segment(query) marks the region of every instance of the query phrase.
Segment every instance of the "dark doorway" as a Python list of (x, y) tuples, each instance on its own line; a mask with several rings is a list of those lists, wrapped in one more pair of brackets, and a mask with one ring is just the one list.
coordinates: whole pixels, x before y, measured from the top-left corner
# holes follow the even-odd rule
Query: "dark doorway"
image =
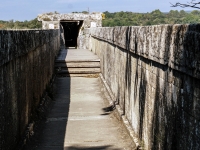
[(62, 26), (64, 31), (65, 45), (67, 47), (77, 47), (77, 40), (79, 32), (80, 29), (83, 23), (83, 21), (82, 20), (78, 21), (71, 21), (65, 20), (61, 20), (60, 23)]

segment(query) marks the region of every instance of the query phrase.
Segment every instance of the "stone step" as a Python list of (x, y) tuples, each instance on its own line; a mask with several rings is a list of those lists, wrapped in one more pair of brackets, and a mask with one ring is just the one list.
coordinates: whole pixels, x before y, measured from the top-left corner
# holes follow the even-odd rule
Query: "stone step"
[(97, 55), (93, 54), (91, 51), (80, 49), (82, 50), (73, 50), (70, 49), (66, 50), (62, 50), (55, 61), (55, 69), (58, 76), (87, 76), (91, 74), (96, 74), (100, 73), (100, 60)]
[(86, 77), (91, 78), (89, 77), (94, 78), (95, 78), (99, 77), (99, 73), (95, 73), (91, 74), (87, 73), (88, 74), (58, 74), (57, 77)]
[(55, 63), (64, 62), (68, 62), (66, 63), (71, 62), (100, 62), (100, 59), (93, 58), (95, 59), (88, 57), (90, 58), (82, 56), (81, 58), (79, 57), (64, 59), (60, 60), (62, 59), (57, 59), (56, 58)]
[(62, 71), (62, 69), (58, 71), (57, 70), (57, 74), (93, 74), (100, 73), (100, 68), (66, 68), (68, 69), (63, 69)]
[(60, 68), (58, 67), (65, 68), (67, 67), (68, 68), (100, 68), (100, 62), (67, 62), (69, 63), (63, 62), (58, 62), (60, 63), (55, 63), (55, 68)]

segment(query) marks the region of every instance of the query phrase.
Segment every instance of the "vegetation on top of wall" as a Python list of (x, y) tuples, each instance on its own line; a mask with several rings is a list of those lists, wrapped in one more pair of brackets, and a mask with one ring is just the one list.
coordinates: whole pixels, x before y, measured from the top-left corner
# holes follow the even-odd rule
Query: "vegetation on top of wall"
[(44, 14), (49, 15), (60, 14), (59, 12), (55, 11), (53, 12), (49, 12)]
[(6, 21), (0, 20), (0, 29), (41, 29), (42, 27), (42, 22), (38, 21), (36, 17), (35, 19), (28, 21), (27, 20), (23, 21), (16, 21), (12, 20)]
[(179, 10), (173, 10), (169, 11), (171, 12), (165, 13), (162, 12), (158, 9), (148, 13), (140, 13), (126, 12), (120, 11), (122, 12), (117, 12), (111, 13), (107, 11), (105, 12), (104, 13), (106, 17), (103, 21), (103, 23), (102, 21), (103, 27), (124, 26), (144, 26), (149, 25), (168, 24), (190, 24), (199, 23), (200, 21), (200, 11), (196, 10), (194, 10), (190, 12), (189, 13), (183, 10), (177, 11)]
[(83, 11), (81, 12), (71, 12), (74, 13), (78, 13), (89, 14), (89, 12), (87, 11)]
[(47, 17), (42, 19), (44, 20), (42, 21), (51, 21), (51, 19)]

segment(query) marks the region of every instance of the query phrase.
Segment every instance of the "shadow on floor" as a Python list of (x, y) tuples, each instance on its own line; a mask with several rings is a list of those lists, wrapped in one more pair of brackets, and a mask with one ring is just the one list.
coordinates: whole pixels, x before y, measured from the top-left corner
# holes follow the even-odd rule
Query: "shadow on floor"
[(63, 150), (121, 150), (117, 148), (112, 148), (112, 146), (108, 145), (106, 146), (95, 146), (91, 147), (90, 145), (90, 147), (86, 147), (74, 146), (67, 147)]
[[(69, 77), (56, 77), (53, 88), (54, 88), (53, 93), (54, 100), (51, 102), (50, 106), (47, 111), (48, 111), (44, 117), (40, 120), (37, 121), (35, 126), (34, 129), (34, 136), (30, 137), (26, 142), (26, 143), (22, 149), (25, 150), (47, 150), (45, 149), (52, 150), (58, 150), (62, 149), (63, 150), (64, 140), (65, 140), (65, 136), (68, 120), (70, 101), (71, 78)], [(66, 55), (67, 55), (67, 51), (64, 51), (57, 56), (59, 57), (63, 57), (60, 59), (65, 59)]]

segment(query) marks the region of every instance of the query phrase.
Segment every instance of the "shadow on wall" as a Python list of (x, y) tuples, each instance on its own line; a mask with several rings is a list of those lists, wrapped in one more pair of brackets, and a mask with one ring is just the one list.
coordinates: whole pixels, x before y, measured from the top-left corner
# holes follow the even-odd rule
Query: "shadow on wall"
[[(172, 68), (166, 65), (163, 65), (153, 61), (151, 63), (152, 72), (149, 79), (148, 84), (143, 84), (142, 74), (145, 73), (142, 69), (141, 71), (141, 75), (139, 91), (139, 114), (140, 118), (139, 127), (139, 137), (144, 140), (144, 134), (149, 134), (148, 143), (153, 143), (148, 146), (152, 149), (183, 149), (187, 148), (198, 149), (199, 145), (199, 133), (197, 129), (199, 128), (199, 117), (197, 109), (199, 106), (199, 95), (197, 94), (200, 88), (200, 83), (199, 79), (193, 77), (185, 73)], [(153, 111), (152, 113), (152, 117), (147, 118), (148, 114), (148, 106), (152, 107)], [(150, 85), (152, 93), (146, 95), (145, 92), (145, 87), (149, 87)], [(187, 52), (183, 51), (184, 58), (187, 59)], [(140, 59), (147, 64), (148, 60), (144, 58)], [(185, 46), (183, 50), (188, 50)], [(190, 70), (188, 67), (186, 70)], [(137, 75), (137, 69), (136, 71), (136, 77)], [(149, 95), (145, 99), (145, 96)], [(146, 127), (146, 131), (142, 131), (145, 129)], [(147, 124), (145, 127), (144, 123)], [(150, 99), (148, 98), (150, 94)]]
[(11, 149), (15, 148), (20, 141), (21, 137), (26, 134), (27, 125), (32, 121), (35, 116), (35, 113), (40, 102), (45, 92), (47, 85), (51, 82), (52, 76), (54, 72), (53, 70), (54, 60), (57, 53), (60, 45), (59, 32), (58, 30), (14, 30), (16, 31), (8, 30), (0, 30), (0, 95), (0, 149)]
[[(54, 83), (54, 88), (53, 92), (54, 100), (51, 104), (50, 108), (48, 109), (48, 113), (38, 122), (35, 128), (34, 135), (34, 136), (29, 139), (27, 143), (24, 147), (23, 149), (25, 150), (36, 149), (51, 149), (60, 150), (64, 149), (64, 145), (66, 140), (66, 131), (68, 124), (68, 120), (70, 103), (71, 95), (70, 91), (71, 87), (71, 78), (69, 77), (65, 77), (64, 78), (62, 74), (58, 75), (57, 76)], [(61, 53), (59, 53), (56, 61), (66, 57), (67, 53), (66, 49), (59, 52)], [(60, 64), (56, 63), (55, 65), (61, 67), (67, 68), (66, 63), (59, 62)]]
[[(152, 90), (151, 99), (145, 98), (145, 90), (145, 86), (148, 87), (147, 84), (141, 85), (142, 75), (141, 78), (139, 92), (139, 106), (140, 120), (139, 137), (144, 140), (144, 135), (141, 138), (141, 134), (148, 134), (150, 138), (148, 143), (153, 143), (149, 145), (151, 149), (198, 149), (199, 147), (200, 134), (199, 130), (200, 126), (199, 116), (200, 96), (200, 83), (198, 71), (199, 54), (200, 52), (199, 44), (198, 42), (200, 37), (195, 30), (199, 32), (198, 28), (190, 29), (194, 26), (188, 27), (188, 31), (182, 35), (181, 31), (184, 26), (180, 26), (180, 30), (177, 30), (176, 36), (174, 42), (177, 43), (182, 38), (184, 43), (182, 50), (179, 44), (175, 45), (174, 49), (170, 50), (172, 59), (169, 64), (165, 65), (152, 61), (151, 63), (152, 67), (152, 71), (151, 76), (152, 76), (148, 82)], [(150, 121), (145, 117), (145, 120), (141, 120), (143, 115), (149, 115), (147, 113), (148, 106), (151, 102), (152, 104), (153, 113)], [(143, 57), (143, 62), (147, 63), (149, 61)], [(147, 127), (140, 123), (144, 121)], [(143, 128), (147, 128), (147, 131), (142, 131)], [(165, 53), (168, 53), (169, 49), (167, 49)]]
[[(132, 103), (130, 102), (131, 88), (131, 72), (132, 74), (131, 59), (130, 44), (130, 38), (131, 28), (128, 28), (126, 31), (126, 50), (127, 48), (126, 57), (125, 73), (125, 88), (127, 89), (124, 89), (128, 92), (124, 95), (126, 95), (125, 97), (127, 98), (128, 104)], [(128, 111), (129, 112), (125, 112), (127, 111), (125, 106), (126, 104), (125, 105), (125, 101), (124, 99), (123, 114), (126, 114), (130, 112)]]
[[(131, 101), (132, 80), (134, 80), (130, 77), (132, 77), (132, 65), (133, 65), (131, 60), (132, 58), (136, 59), (136, 70), (133, 71), (135, 71), (134, 94), (134, 100), (136, 100), (137, 94), (139, 94), (139, 138), (143, 139), (142, 138), (143, 132), (143, 126), (145, 114), (145, 108), (146, 94), (147, 82), (145, 68), (142, 67), (140, 63), (141, 63), (140, 57), (133, 55), (133, 54), (130, 50), (130, 45), (131, 27), (128, 27), (127, 31), (126, 29), (126, 50), (128, 51), (123, 51), (126, 53), (126, 57), (125, 76), (125, 87), (126, 87), (125, 91), (127, 92), (125, 95), (127, 94), (126, 98), (124, 101), (124, 114), (126, 115), (131, 113), (131, 104), (130, 99)], [(137, 44), (135, 44), (135, 51), (137, 51)], [(129, 107), (127, 111), (125, 108), (127, 108), (126, 104), (130, 106)], [(129, 102), (125, 102), (125, 100), (127, 101)], [(133, 102), (135, 103), (137, 102)]]
[[(92, 33), (93, 42), (99, 46), (107, 44), (107, 47), (117, 47), (114, 51), (120, 51), (119, 53), (110, 51), (109, 49), (98, 49), (97, 45), (94, 46), (96, 54), (100, 54), (99, 58), (105, 58), (105, 54), (111, 56), (117, 54), (120, 58), (115, 68), (118, 69), (117, 75), (111, 74), (107, 68), (112, 68), (113, 67), (111, 59), (119, 59), (114, 57), (108, 57), (110, 58), (101, 60), (104, 65), (110, 67), (104, 67), (102, 73), (106, 79), (112, 80), (106, 82), (110, 83), (110, 88), (117, 97), (116, 97), (125, 114), (134, 127), (139, 138), (145, 142), (147, 149), (197, 149), (200, 147), (199, 143), (200, 139), (200, 77), (200, 69), (199, 65), (200, 55), (200, 24), (197, 25), (166, 25), (160, 26), (134, 27), (134, 35), (129, 35), (131, 31), (127, 26), (126, 36), (120, 27), (96, 29), (99, 31)], [(116, 86), (118, 85), (118, 90), (111, 84), (115, 81), (120, 81)], [(102, 38), (102, 33), (112, 33), (112, 37), (109, 35)], [(113, 80), (112, 76), (118, 77), (118, 79)], [(130, 40), (130, 36), (134, 36), (131, 42)], [(125, 64), (120, 60), (124, 60), (125, 55)], [(131, 50), (129, 44), (133, 46)], [(135, 117), (134, 119), (130, 117), (131, 115)], [(111, 32), (112, 30), (116, 30), (116, 32)], [(126, 38), (126, 40), (121, 39)]]

